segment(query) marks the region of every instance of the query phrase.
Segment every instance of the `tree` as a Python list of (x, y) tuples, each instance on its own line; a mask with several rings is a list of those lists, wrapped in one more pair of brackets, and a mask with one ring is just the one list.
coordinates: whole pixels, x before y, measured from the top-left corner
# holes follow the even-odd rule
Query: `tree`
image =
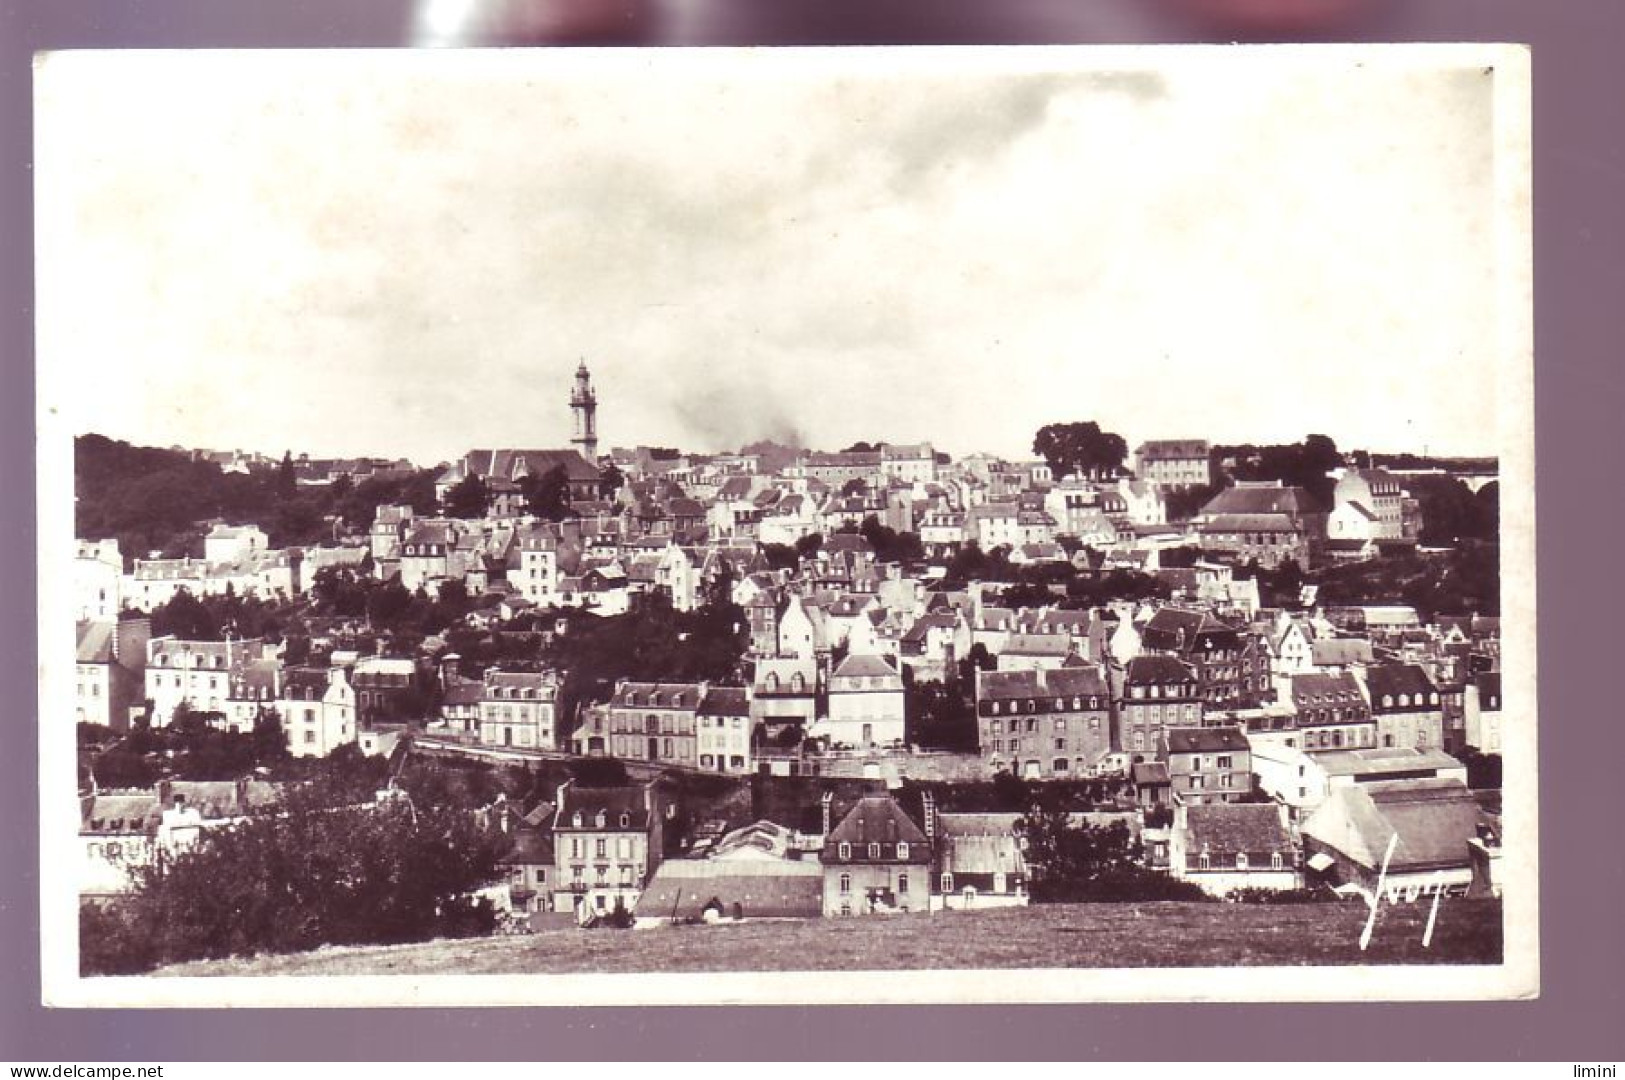
[(873, 453), (878, 451), (881, 444), (862, 441), (858, 441), (845, 448), (842, 453)]
[(799, 560), (805, 561), (814, 558), (823, 545), (823, 536), (819, 533), (813, 533), (796, 539), (794, 549)]
[(297, 479), (291, 451), (285, 451), (284, 456), (278, 467), (276, 478), (276, 492), (278, 497), (285, 500), (293, 498), (297, 493)]
[(562, 465), (556, 465), (541, 475), (528, 474), (520, 479), (519, 488), (526, 501), (530, 513), (545, 520), (560, 521), (572, 516), (569, 497), (568, 474)]
[(624, 484), (625, 480), (624, 475), (616, 465), (610, 463), (600, 474), (598, 490), (601, 498), (610, 499)]
[(490, 505), (490, 493), (486, 483), (478, 474), (471, 473), (448, 491), (445, 500), (445, 510), (448, 515), (455, 518), (471, 519), (484, 517)]
[(1100, 478), (1114, 476), (1120, 473), (1128, 452), (1126, 443), (1120, 435), (1102, 431), (1097, 422), (1051, 423), (1038, 431), (1033, 442), (1033, 452), (1043, 457), (1057, 479), (1072, 475)]
[(1024, 844), (1024, 854), (1030, 871), (1029, 890), (1035, 902), (1092, 902), (1146, 900), (1200, 900), (1208, 898), (1200, 887), (1140, 865), (1138, 845), (1121, 819), (1106, 825), (1073, 822), (1071, 814), (1061, 809), (1048, 809), (1034, 802), (1014, 825)]
[(154, 609), (152, 615), (152, 637), (172, 636), (185, 641), (207, 641), (220, 640), (220, 628), (206, 606), (187, 589), (181, 588), (167, 602)]
[(759, 549), (772, 570), (794, 570), (798, 564), (799, 558), (795, 549), (785, 545), (774, 543), (759, 544)]
[(842, 497), (865, 496), (869, 490), (869, 484), (861, 477), (855, 477), (845, 482), (839, 491)]
[(875, 515), (869, 515), (864, 520), (859, 531), (874, 551), (878, 562), (905, 562), (923, 560), (924, 551), (917, 535), (909, 532), (899, 532), (883, 525)]

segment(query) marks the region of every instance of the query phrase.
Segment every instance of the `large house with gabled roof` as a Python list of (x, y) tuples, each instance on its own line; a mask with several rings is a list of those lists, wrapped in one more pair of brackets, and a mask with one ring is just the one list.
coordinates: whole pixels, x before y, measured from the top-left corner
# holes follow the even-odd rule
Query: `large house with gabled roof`
[(823, 913), (827, 916), (846, 916), (929, 909), (932, 850), (927, 836), (890, 795), (880, 795), (862, 798), (825, 837), (821, 860), (824, 867)]

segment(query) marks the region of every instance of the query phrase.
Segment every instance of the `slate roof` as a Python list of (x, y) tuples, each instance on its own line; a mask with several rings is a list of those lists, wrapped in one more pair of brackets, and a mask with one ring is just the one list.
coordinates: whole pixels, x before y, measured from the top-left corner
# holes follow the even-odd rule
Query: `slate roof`
[(575, 449), (529, 450), (504, 449), (500, 450), (470, 450), (460, 464), (460, 475), (475, 474), (484, 478), (497, 477), (512, 480), (526, 474), (544, 476), (556, 466), (563, 466), (568, 479), (575, 481), (596, 481), (600, 475), (598, 469), (587, 461)]
[[(1367, 686), (1370, 692), (1372, 709), (1379, 711), (1390, 710), (1404, 711), (1438, 706), (1425, 704), (1431, 695), (1437, 694), (1437, 689), (1423, 669), (1416, 664), (1385, 664), (1367, 668), (1365, 672)], [(1401, 694), (1409, 696), (1411, 703), (1408, 707), (1397, 704)], [(1384, 697), (1393, 697), (1395, 704), (1385, 704)]]
[(1194, 458), (1208, 459), (1210, 451), (1209, 443), (1204, 440), (1147, 440), (1136, 451), (1136, 456), (1146, 460), (1186, 460)]
[(750, 700), (748, 690), (740, 687), (713, 687), (708, 690), (698, 710), (700, 715), (723, 716), (745, 716), (749, 714)]
[[(572, 784), (563, 789), (563, 796), (554, 818), (554, 832), (574, 830), (573, 817), (578, 811), (582, 816), (582, 824), (578, 827), (584, 831), (612, 830), (621, 831), (619, 820), (623, 812), (630, 820), (625, 829), (632, 831), (646, 831), (650, 823), (646, 805), (644, 788), (632, 786), (593, 788), (579, 788)], [(601, 810), (605, 816), (605, 825), (597, 826), (596, 817)]]
[(1133, 657), (1126, 666), (1125, 685), (1164, 685), (1196, 682), (1196, 674), (1190, 665), (1171, 655), (1150, 654)]
[(617, 686), (611, 701), (612, 707), (641, 709), (650, 708), (688, 710), (698, 710), (705, 690), (697, 683), (662, 683), (626, 682)]
[(720, 905), (724, 916), (733, 917), (736, 903), (741, 918), (814, 918), (822, 915), (823, 871), (817, 860), (788, 860), (750, 862), (697, 859), (671, 859), (662, 863), (639, 896), (632, 913), (639, 918), (691, 920), (700, 918), (713, 901)]
[(1171, 782), (1170, 776), (1166, 764), (1162, 762), (1141, 762), (1131, 765), (1131, 776), (1133, 784), (1137, 787), (1168, 786)]
[(555, 846), (552, 834), (544, 829), (523, 827), (513, 831), (511, 847), (500, 857), (499, 862), (506, 865), (552, 865), (555, 860)]
[(1284, 821), (1281, 808), (1274, 803), (1250, 804), (1244, 803), (1191, 805), (1185, 809), (1186, 842), (1188, 851), (1220, 856), (1233, 856), (1238, 853), (1285, 853), (1291, 850), (1292, 842)]
[(156, 793), (147, 791), (87, 795), (81, 798), (81, 832), (151, 835), (155, 832), (161, 820), (162, 811)]
[(891, 843), (902, 842), (918, 846), (921, 854), (925, 854), (928, 842), (923, 832), (903, 811), (893, 797), (881, 795), (863, 797), (831, 831), (826, 840), (826, 846), (848, 842), (859, 855), (869, 843)]
[(1059, 697), (1105, 697), (1108, 693), (1107, 685), (1099, 670), (1091, 665), (1039, 671), (985, 671), (978, 674), (977, 692), (979, 699), (996, 700)]
[(1239, 728), (1229, 727), (1209, 728), (1167, 728), (1165, 734), (1169, 753), (1206, 753), (1228, 751), (1248, 751), (1249, 743)]
[(1045, 657), (1064, 656), (1071, 650), (1070, 638), (1063, 634), (1034, 634), (1012, 633), (1000, 651), (1000, 655)]
[(898, 678), (898, 672), (881, 657), (862, 654), (850, 654), (832, 673), (831, 679), (857, 677), (872, 678), (877, 677)]
[(1305, 673), (1291, 675), (1291, 693), (1294, 703), (1299, 706), (1365, 704), (1365, 699), (1354, 676), (1347, 673), (1335, 674)]
[(1200, 516), (1209, 517), (1225, 514), (1284, 514), (1298, 516), (1317, 512), (1311, 497), (1303, 488), (1293, 487), (1261, 486), (1243, 485), (1228, 488), (1220, 492), (1201, 509)]

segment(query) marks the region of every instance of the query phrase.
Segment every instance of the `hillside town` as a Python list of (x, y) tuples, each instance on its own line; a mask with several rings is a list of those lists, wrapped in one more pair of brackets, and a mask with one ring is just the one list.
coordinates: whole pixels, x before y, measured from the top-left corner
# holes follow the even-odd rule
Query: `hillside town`
[[(1140, 872), (1222, 899), (1278, 894), (1344, 896), (1379, 885), (1500, 896), (1501, 630), (1496, 589), (1459, 586), (1467, 559), (1495, 539), (1441, 536), (1423, 489), (1493, 499), (1496, 466), (1336, 454), (1317, 464), (1313, 435), (1284, 475), (1266, 476), (1278, 446), (1238, 451), (1191, 437), (1146, 439), (1133, 448), (1089, 423), (1044, 428), (1030, 460), (948, 455), (929, 443), (874, 442), (829, 451), (763, 444), (723, 454), (599, 446), (597, 395), (584, 362), (567, 394), (574, 434), (565, 448), (475, 448), (425, 474), (409, 462), (185, 451), (177, 460), (287, 494), (389, 492), (362, 522), (337, 513), (307, 529), (317, 542), (280, 543), (286, 525), (228, 513), (198, 522), (185, 550), (131, 549), (111, 535), (79, 535), (73, 561), (81, 816), (78, 861), (81, 898), (111, 904), (135, 887), (131, 869), (194, 849), (206, 835), (275, 811), (302, 762), (365, 758), (378, 763), (377, 805), (403, 797), (407, 769), (480, 770), (530, 777), (523, 790), (485, 792), (464, 809), (500, 842), (500, 876), (478, 890), (509, 928), (616, 920), (644, 925), (921, 913), (1037, 904), (1060, 872), (1033, 825), (1048, 810), (1066, 827), (1111, 831)], [(170, 742), (202, 732), (251, 739), (264, 757), (191, 773)]]

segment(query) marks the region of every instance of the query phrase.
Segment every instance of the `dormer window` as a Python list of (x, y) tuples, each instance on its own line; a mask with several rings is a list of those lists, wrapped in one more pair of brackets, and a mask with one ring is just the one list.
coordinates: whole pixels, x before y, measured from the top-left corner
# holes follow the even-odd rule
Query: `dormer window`
[(898, 842), (896, 849), (897, 858), (901, 860), (906, 860), (909, 856), (909, 845), (905, 842)]
[(619, 823), (621, 828), (627, 828), (630, 824), (630, 819), (629, 814), (623, 812), (620, 816)]
[(578, 828), (583, 825), (583, 816), (578, 810), (573, 816), (572, 822), (574, 827)]
[(871, 859), (879, 859), (881, 856), (881, 845), (878, 843), (872, 843), (868, 845), (868, 857)]
[(1236, 869), (1239, 871), (1246, 871), (1248, 868), (1248, 855), (1244, 852), (1238, 852), (1236, 856)]
[(850, 843), (843, 842), (838, 845), (838, 858), (841, 860), (849, 860), (851, 856)]

